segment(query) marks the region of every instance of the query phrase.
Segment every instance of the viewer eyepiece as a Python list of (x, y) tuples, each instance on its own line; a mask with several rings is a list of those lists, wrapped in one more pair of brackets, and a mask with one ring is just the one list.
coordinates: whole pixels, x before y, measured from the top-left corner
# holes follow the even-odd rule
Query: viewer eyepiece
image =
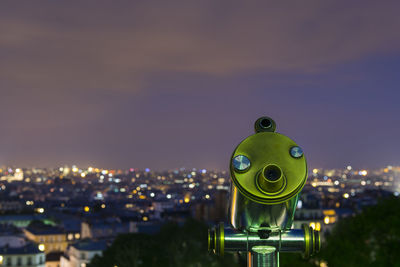
[(270, 117), (263, 116), (256, 120), (255, 124), (254, 125), (255, 131), (256, 133), (261, 132), (275, 132), (276, 126), (276, 125), (273, 119), (269, 118)]
[(267, 180), (271, 181), (275, 181), (279, 179), (282, 175), (281, 171), (277, 166), (273, 165), (269, 165), (268, 167), (264, 169), (264, 176)]
[(264, 118), (260, 120), (260, 126), (265, 129), (270, 128), (272, 124), (270, 120), (266, 118)]

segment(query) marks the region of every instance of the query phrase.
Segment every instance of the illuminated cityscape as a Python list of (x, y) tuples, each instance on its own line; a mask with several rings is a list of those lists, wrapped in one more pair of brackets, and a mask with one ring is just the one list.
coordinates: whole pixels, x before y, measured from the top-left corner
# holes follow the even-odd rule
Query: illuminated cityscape
[[(126, 170), (116, 169), (111, 170), (94, 167), (66, 166), (55, 168), (30, 168), (3, 166), (0, 170), (0, 226), (4, 228), (4, 234), (0, 238), (0, 244), (12, 243), (15, 248), (26, 248), (19, 254), (9, 254), (3, 248), (1, 261), (7, 263), (29, 262), (38, 266), (75, 266), (84, 266), (97, 254), (101, 254), (117, 235), (123, 233), (155, 233), (167, 221), (183, 222), (190, 217), (209, 223), (225, 220), (227, 198), (230, 182), (227, 172), (219, 172), (203, 169), (178, 169), (160, 172), (149, 169), (141, 170), (131, 168)], [(350, 166), (340, 169), (311, 169), (297, 207), (294, 228), (306, 222), (312, 227), (325, 233), (330, 231), (337, 221), (358, 212), (365, 206), (374, 205), (379, 197), (390, 195), (399, 196), (400, 186), (400, 167), (390, 166), (374, 170), (354, 169)]]
[[(0, 10), (0, 267), (146, 267), (150, 266), (199, 267), (242, 267), (256, 259), (253, 247), (271, 245), (281, 267), (309, 267), (400, 266), (400, 159), (399, 154), (400, 70), (400, 1), (317, 1), (288, 3), (281, 1), (123, 1), (22, 1), (3, 1)], [(262, 129), (295, 142), (279, 156), (272, 138), (255, 144), (229, 160), (240, 143)], [(282, 165), (278, 162), (283, 158), (300, 160), (295, 164)], [(248, 156), (247, 151), (265, 153), (265, 158)], [(254, 121), (266, 115), (272, 120)], [(244, 179), (246, 170), (252, 179)]]

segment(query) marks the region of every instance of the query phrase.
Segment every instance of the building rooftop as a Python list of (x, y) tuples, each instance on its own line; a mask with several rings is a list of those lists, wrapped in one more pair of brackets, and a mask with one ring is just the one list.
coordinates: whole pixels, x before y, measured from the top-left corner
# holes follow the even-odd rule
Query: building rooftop
[(102, 251), (106, 249), (107, 247), (107, 242), (104, 240), (94, 241), (87, 239), (86, 240), (82, 240), (78, 242), (71, 245), (73, 247), (79, 250), (90, 251)]
[(48, 225), (42, 225), (38, 226), (34, 225), (35, 226), (29, 226), (25, 229), (28, 231), (33, 234), (38, 235), (49, 235), (60, 234), (64, 234), (64, 230), (60, 228)]
[(24, 246), (18, 247), (12, 247), (6, 246), (0, 247), (0, 254), (3, 255), (7, 255), (26, 254), (35, 254), (44, 253), (39, 250), (37, 245), (33, 243), (28, 243)]
[(14, 215), (1, 215), (0, 217), (0, 221), (2, 222), (15, 221), (28, 220), (26, 221), (36, 220), (40, 220), (45, 218), (45, 215), (41, 214), (16, 214)]

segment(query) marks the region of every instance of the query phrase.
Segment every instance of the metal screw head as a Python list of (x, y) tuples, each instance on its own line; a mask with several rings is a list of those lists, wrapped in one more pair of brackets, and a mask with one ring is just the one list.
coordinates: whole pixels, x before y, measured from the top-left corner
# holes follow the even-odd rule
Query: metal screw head
[(295, 146), (291, 148), (290, 151), (290, 155), (294, 158), (299, 158), (303, 156), (303, 151), (300, 147), (296, 146)]
[(251, 165), (250, 161), (246, 156), (242, 155), (238, 155), (233, 158), (233, 167), (238, 171), (243, 171), (247, 170), (250, 166)]

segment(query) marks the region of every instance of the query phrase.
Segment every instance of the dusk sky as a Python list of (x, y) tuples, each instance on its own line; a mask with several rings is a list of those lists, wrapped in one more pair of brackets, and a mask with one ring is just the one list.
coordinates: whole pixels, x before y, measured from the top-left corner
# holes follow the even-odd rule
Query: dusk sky
[(277, 122), (277, 131), (291, 137), (303, 148), (310, 167), (339, 168), (351, 165), (357, 168), (372, 168), (400, 164), (400, 1), (259, 1), (251, 4), (241, 1), (1, 1), (0, 10), (0, 165), (52, 167), (68, 164), (109, 168), (149, 168), (159, 170), (187, 167), (227, 170), (231, 153), (239, 142), (253, 132), (253, 123), (259, 116), (268, 115)]

